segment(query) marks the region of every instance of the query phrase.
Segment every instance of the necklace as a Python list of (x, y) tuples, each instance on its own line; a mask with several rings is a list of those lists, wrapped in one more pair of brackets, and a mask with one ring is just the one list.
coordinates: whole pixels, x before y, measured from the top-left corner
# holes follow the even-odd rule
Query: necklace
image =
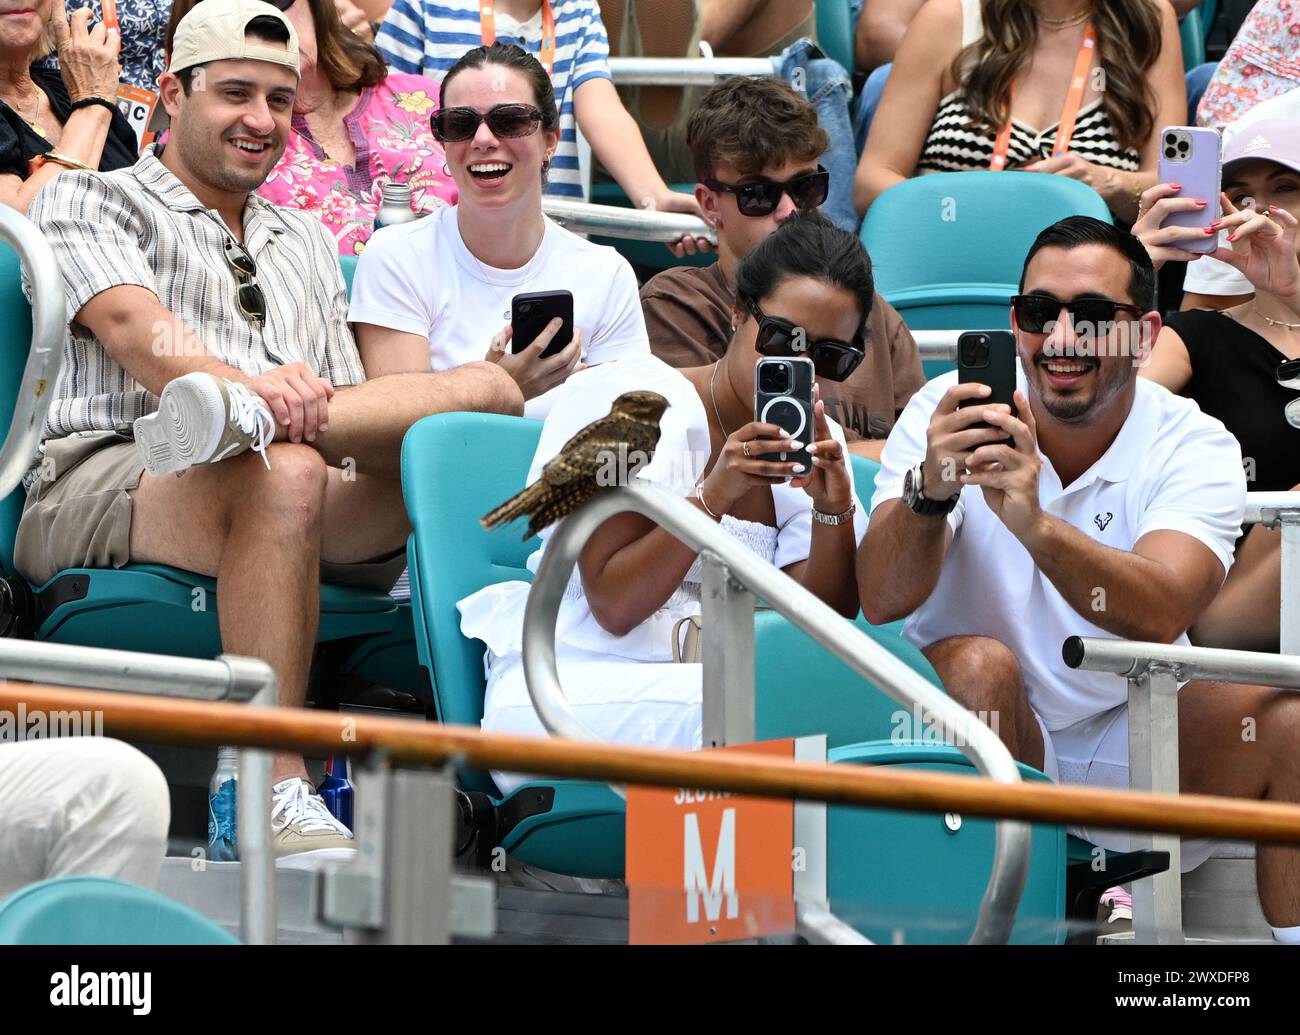
[(1090, 17), (1091, 12), (1086, 9), (1080, 13), (1060, 19), (1052, 19), (1036, 14), (1036, 19), (1043, 27), (1053, 30), (1068, 28), (1082, 23)]
[(1256, 308), (1255, 313), (1267, 323), (1272, 326), (1278, 326), (1293, 330), (1300, 330), (1300, 322), (1290, 322), (1274, 319), (1262, 313)]
[(40, 96), (38, 91), (34, 99), (34, 103), (31, 117), (29, 117), (19, 108), (17, 104), (9, 104), (9, 107), (17, 113), (37, 135), (44, 139), (47, 138), (47, 131), (41, 126), (34, 121), (37, 113), (39, 112)]
[(720, 361), (714, 365), (714, 369), (709, 382), (709, 388), (710, 398), (718, 425), (725, 441), (729, 437), (729, 433), (721, 417), (720, 410), (717, 403), (714, 388), (717, 374), (720, 368)]

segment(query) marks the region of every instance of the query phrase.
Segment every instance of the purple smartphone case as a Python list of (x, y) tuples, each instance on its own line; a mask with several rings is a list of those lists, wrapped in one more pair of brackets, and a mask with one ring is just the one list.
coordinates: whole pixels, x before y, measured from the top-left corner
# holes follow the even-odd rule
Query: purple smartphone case
[[(1196, 127), (1170, 126), (1161, 129), (1158, 183), (1181, 183), (1181, 190), (1175, 197), (1206, 199), (1208, 203), (1202, 210), (1176, 213), (1163, 221), (1162, 226), (1176, 226), (1205, 228), (1220, 217), (1220, 135), (1216, 130)], [(1166, 134), (1171, 131), (1182, 131), (1191, 137), (1190, 154), (1186, 160), (1171, 160), (1166, 157)], [(1211, 253), (1218, 247), (1218, 235), (1205, 235), (1203, 239), (1176, 243), (1176, 247), (1189, 252), (1201, 254)]]

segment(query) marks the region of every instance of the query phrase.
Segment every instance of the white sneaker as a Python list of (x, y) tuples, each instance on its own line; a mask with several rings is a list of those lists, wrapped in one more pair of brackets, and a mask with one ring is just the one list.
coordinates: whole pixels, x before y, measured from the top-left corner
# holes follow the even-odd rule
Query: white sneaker
[(195, 372), (175, 379), (166, 385), (161, 395), (158, 412), (138, 418), (133, 424), (137, 447), (149, 473), (155, 476), (180, 472), (199, 464), (214, 463), (252, 449), (260, 454), (269, 469), (265, 451), (274, 436), (274, 419), (262, 399), (243, 385), (202, 372)]
[(330, 861), (348, 861), (356, 856), (353, 833), (329, 812), (322, 799), (305, 780), (296, 777), (279, 782), (272, 789), (272, 848), (277, 859), (291, 855), (295, 861), (309, 859), (315, 862)]

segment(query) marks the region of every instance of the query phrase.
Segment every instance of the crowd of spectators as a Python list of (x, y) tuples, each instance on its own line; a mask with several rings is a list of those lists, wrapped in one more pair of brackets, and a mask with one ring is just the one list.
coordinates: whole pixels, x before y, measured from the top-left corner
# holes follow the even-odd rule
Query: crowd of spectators
[[(1017, 758), (1071, 783), (1127, 784), (1127, 712), (1119, 679), (1061, 670), (1059, 641), (1076, 633), (1277, 651), (1281, 569), (1277, 534), (1241, 526), (1246, 489), (1300, 489), (1300, 273), (1296, 228), (1300, 210), (1300, 3), (1259, 0), (1216, 68), (1196, 71), (1199, 124), (1223, 131), (1222, 198), (1194, 198), (1156, 176), (1161, 128), (1189, 121), (1178, 22), (1190, 0), (869, 0), (857, 3), (855, 70), (818, 66), (812, 0), (495, 0), (174, 0), (121, 0), (109, 25), (100, 6), (42, 0), (0, 23), (0, 200), (27, 214), (55, 249), (69, 304), (65, 358), (15, 545), (15, 567), (37, 585), (65, 568), (171, 564), (218, 579), (223, 650), (265, 658), (276, 671), (282, 704), (302, 705), (308, 690), (321, 581), (391, 590), (403, 569), (408, 524), (398, 468), (403, 434), (422, 416), (460, 410), (522, 415), (544, 421), (530, 477), (624, 392), (655, 391), (666, 401), (657, 462), (644, 470), (844, 615), (903, 626), (961, 704), (1002, 715), (999, 734)], [(1021, 361), (1016, 406), (979, 406), (981, 386), (924, 377), (912, 332), (874, 285), (872, 262), (854, 231), (881, 194), (914, 175), (1004, 168), (1072, 177), (1102, 196), (1114, 224), (1076, 216), (1039, 230), (1009, 314)], [(606, 739), (694, 749), (700, 745), (701, 669), (675, 662), (677, 625), (700, 608), (698, 557), (644, 517), (619, 515), (589, 540), (560, 614), (558, 659), (571, 704)], [(1292, 757), (1300, 736), (1296, 711), (1255, 687), (1183, 688), (1184, 788), (1300, 802)], [(678, 257), (716, 251), (716, 262), (646, 271), (549, 219), (544, 199), (585, 196), (578, 134), (633, 207), (701, 216), (711, 232), (672, 242)], [(523, 680), (520, 641), (526, 583), (501, 583), (460, 601), (463, 634), (486, 645), (486, 728), (540, 733)], [(326, 809), (299, 754), (276, 755), (271, 809), (277, 854), (337, 858), (353, 853), (353, 833)], [(688, 88), (615, 89), (609, 55), (693, 56), (771, 56), (775, 75)], [(814, 362), (818, 398), (803, 442), (754, 417), (758, 358), (803, 353)], [(1279, 941), (1300, 941), (1300, 864), (1280, 848), (1260, 848), (1260, 901)], [(80, 784), (50, 778), (58, 759), (0, 749), (0, 799), (74, 801)], [(511, 299), (530, 291), (571, 291), (573, 338), (552, 353), (558, 319), (529, 342), (514, 339)], [(113, 803), (135, 785), (145, 805), (110, 822), (166, 824), (155, 772), (107, 743), (101, 765), (120, 762)], [(18, 873), (0, 852), (0, 892), (46, 873), (73, 872), (86, 849), (74, 838), (60, 857)], [(1136, 355), (1111, 354), (1078, 319), (1103, 310), (1144, 344)], [(96, 871), (150, 882), (158, 837)], [(413, 220), (375, 230), (384, 187), (407, 185)], [(881, 464), (870, 509), (857, 508), (850, 455)], [(1181, 313), (1156, 298), (1156, 272), (1188, 265)], [(1260, 719), (1262, 750), (1243, 755), (1230, 741), (1244, 714)], [(1169, 227), (1168, 216), (1212, 206), (1220, 217), (1207, 228)], [(1210, 255), (1178, 246), (1222, 234)], [(337, 258), (359, 256), (350, 292)], [(1204, 859), (1212, 845), (1185, 848), (1184, 865)], [(767, 455), (808, 450), (808, 466)]]

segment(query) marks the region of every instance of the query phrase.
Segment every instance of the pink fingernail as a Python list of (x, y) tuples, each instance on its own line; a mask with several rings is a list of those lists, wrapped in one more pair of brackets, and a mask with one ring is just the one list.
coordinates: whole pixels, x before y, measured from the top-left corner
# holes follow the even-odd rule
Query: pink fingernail
[(1196, 199), (1195, 203), (1199, 206), (1203, 207), (1208, 204), (1207, 200), (1203, 199)]
[(1205, 228), (1205, 235), (1213, 235), (1217, 233), (1217, 226), (1212, 225), (1212, 226)]
[(1179, 183), (1173, 183), (1169, 186), (1176, 190), (1181, 190), (1183, 186)]
[(1231, 242), (1235, 241), (1237, 235), (1235, 231), (1227, 236), (1227, 241)]

